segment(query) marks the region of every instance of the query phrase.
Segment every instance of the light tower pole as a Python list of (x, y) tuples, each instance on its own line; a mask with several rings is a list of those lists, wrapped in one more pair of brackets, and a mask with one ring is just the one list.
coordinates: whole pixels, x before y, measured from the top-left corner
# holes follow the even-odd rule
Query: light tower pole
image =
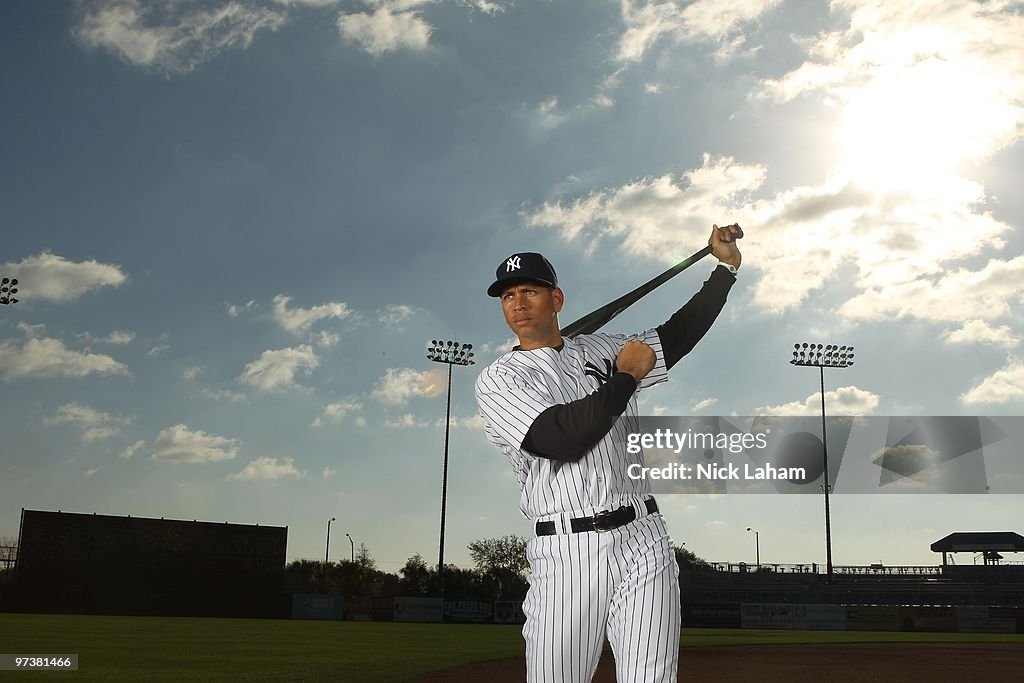
[(333, 517), (328, 520), (327, 525), (326, 545), (325, 554), (325, 559), (323, 573), (323, 579), (324, 587), (326, 587), (326, 582), (328, 562), (330, 538), (330, 533), (331, 523), (337, 519)]
[(818, 367), (820, 375), (823, 463), (823, 483), (825, 520), (827, 583), (832, 584), (833, 572), (830, 519), (830, 504), (829, 499), (831, 488), (828, 463), (824, 379), (823, 368), (845, 368), (853, 365), (853, 347), (802, 343), (796, 343), (790, 364), (802, 367)]
[(759, 548), (759, 535), (758, 531), (751, 528), (752, 527), (747, 527), (746, 530), (748, 532), (753, 532), (755, 535), (755, 543), (756, 559), (756, 563), (758, 570), (760, 569)]
[(427, 360), (448, 364), (448, 380), (443, 467), (438, 570), (441, 597), (444, 597), (444, 545), (445, 531), (449, 443), (452, 376), (452, 369), (454, 365), (466, 366), (474, 364), (471, 344), (463, 344), (453, 341), (443, 341), (433, 340), (426, 353)]

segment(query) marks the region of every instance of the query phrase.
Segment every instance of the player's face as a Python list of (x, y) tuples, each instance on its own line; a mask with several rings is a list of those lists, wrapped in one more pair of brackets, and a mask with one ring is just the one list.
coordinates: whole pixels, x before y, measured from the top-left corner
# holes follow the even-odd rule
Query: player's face
[(564, 296), (560, 289), (547, 287), (536, 283), (526, 282), (505, 288), (500, 298), (506, 322), (519, 339), (521, 348), (525, 350), (547, 346), (557, 346), (561, 341), (557, 316), (562, 307)]

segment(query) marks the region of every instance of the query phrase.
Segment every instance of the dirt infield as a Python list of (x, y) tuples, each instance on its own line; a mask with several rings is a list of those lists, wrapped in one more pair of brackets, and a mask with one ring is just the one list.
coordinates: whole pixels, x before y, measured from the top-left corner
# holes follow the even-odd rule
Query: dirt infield
[[(689, 647), (680, 649), (680, 681), (754, 681), (769, 683), (786, 681), (859, 682), (871, 680), (914, 683), (934, 677), (944, 683), (961, 681), (1020, 680), (1024, 674), (1024, 647), (1014, 644), (861, 644), (830, 645), (776, 645)], [(423, 683), (454, 682), (520, 683), (525, 680), (525, 663), (522, 658), (487, 662), (435, 672), (417, 681)], [(609, 651), (605, 651), (593, 681), (597, 683), (615, 683), (614, 662)]]

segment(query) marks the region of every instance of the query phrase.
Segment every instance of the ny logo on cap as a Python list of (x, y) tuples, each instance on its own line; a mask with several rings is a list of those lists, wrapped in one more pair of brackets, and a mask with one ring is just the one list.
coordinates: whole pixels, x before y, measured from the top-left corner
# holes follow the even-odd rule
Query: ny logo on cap
[(508, 259), (506, 265), (506, 272), (509, 272), (521, 269), (520, 256), (516, 255)]

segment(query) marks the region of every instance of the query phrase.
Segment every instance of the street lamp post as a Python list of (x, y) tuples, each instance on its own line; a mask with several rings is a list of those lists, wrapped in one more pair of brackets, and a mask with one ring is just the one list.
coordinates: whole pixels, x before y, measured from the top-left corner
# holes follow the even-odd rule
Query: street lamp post
[(346, 533), (346, 536), (350, 541), (351, 561), (354, 562), (354, 542), (352, 538), (349, 533)]
[(759, 535), (758, 531), (751, 528), (752, 527), (747, 527), (746, 530), (748, 532), (754, 532), (755, 536), (756, 564), (758, 569), (760, 569), (759, 548)]
[(18, 279), (10, 279), (4, 276), (0, 282), (0, 304), (6, 305), (18, 303), (16, 302), (20, 301), (12, 296), (18, 292), (17, 286), (18, 284)]
[(459, 344), (453, 341), (441, 341), (433, 340), (426, 353), (427, 359), (436, 362), (448, 364), (448, 383), (445, 430), (440, 527), (439, 558), (438, 565), (439, 580), (441, 596), (444, 597), (444, 544), (445, 530), (449, 440), (452, 375), (452, 365), (468, 366), (474, 364), (471, 344)]
[(828, 463), (824, 379), (824, 368), (845, 368), (853, 365), (854, 359), (853, 347), (802, 343), (794, 346), (793, 356), (790, 362), (792, 365), (804, 367), (818, 367), (820, 377), (822, 427), (823, 467), (823, 483), (826, 541), (827, 582), (831, 584), (833, 576), (830, 521), (830, 506), (829, 499), (831, 488)]
[(327, 572), (329, 551), (330, 537), (330, 533), (331, 523), (337, 519), (333, 517), (328, 520), (327, 527), (326, 545), (325, 554), (325, 558), (323, 574), (323, 579), (324, 587), (326, 587), (326, 576)]

